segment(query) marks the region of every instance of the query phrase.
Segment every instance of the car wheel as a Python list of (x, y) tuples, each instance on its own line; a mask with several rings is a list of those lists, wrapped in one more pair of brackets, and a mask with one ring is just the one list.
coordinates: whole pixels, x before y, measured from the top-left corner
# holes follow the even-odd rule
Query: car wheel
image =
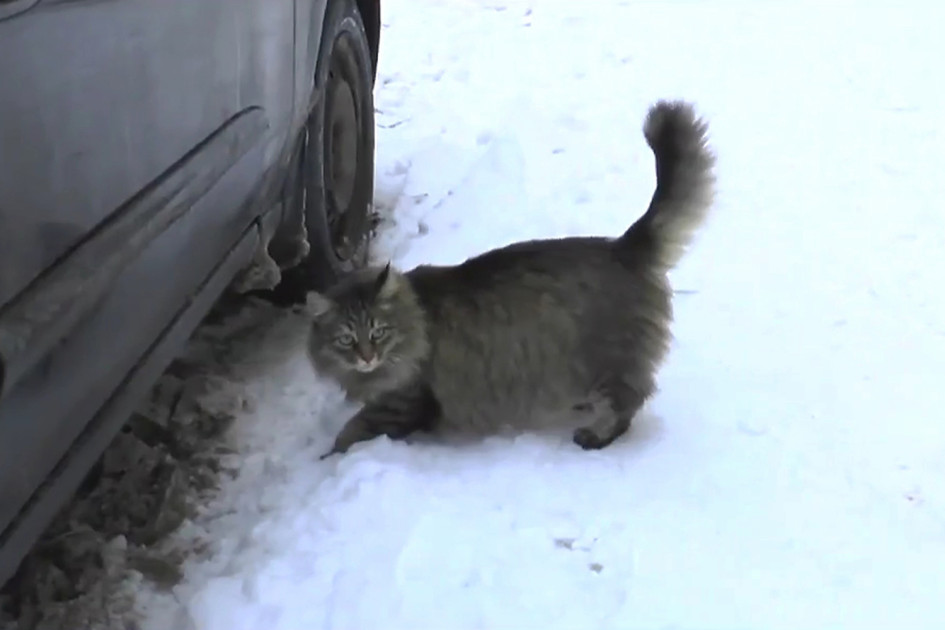
[(323, 290), (347, 273), (366, 264), (372, 225), (372, 207), (374, 187), (374, 154), (375, 136), (372, 58), (367, 36), (355, 0), (330, 1), (324, 24), (315, 82), (316, 89), (323, 89), (320, 98), (315, 99), (298, 143), (296, 191), (299, 195), (311, 250), (298, 266), (284, 272), (282, 281), (273, 293), (279, 302), (300, 302), (308, 290)]

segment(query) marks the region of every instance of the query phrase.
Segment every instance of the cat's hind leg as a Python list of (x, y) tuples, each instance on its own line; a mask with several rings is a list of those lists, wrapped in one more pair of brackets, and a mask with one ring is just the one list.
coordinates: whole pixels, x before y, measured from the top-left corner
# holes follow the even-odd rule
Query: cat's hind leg
[(593, 419), (590, 424), (577, 428), (573, 434), (573, 441), (584, 450), (598, 450), (607, 447), (629, 430), (632, 419), (643, 405), (652, 391), (651, 386), (632, 388), (621, 379), (612, 379), (606, 387), (602, 387), (598, 393), (601, 398), (599, 402), (593, 405)]
[(339, 433), (330, 451), (320, 457), (324, 459), (332, 455), (344, 453), (356, 443), (373, 439), (381, 435), (386, 435), (392, 439), (403, 439), (416, 431), (432, 429), (441, 415), (440, 405), (426, 383), (410, 385), (383, 395), (365, 405), (348, 421)]
[(631, 416), (627, 414), (618, 414), (609, 410), (600, 413), (597, 419), (589, 425), (577, 428), (573, 434), (573, 442), (585, 450), (598, 450), (604, 448), (628, 431), (631, 423)]

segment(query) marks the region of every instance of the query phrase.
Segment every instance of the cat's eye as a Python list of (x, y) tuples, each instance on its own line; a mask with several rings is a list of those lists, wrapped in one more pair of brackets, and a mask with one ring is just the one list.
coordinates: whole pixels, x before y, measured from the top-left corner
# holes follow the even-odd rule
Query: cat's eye
[(370, 330), (369, 335), (370, 340), (375, 342), (380, 340), (387, 336), (389, 331), (389, 327), (384, 326), (380, 327), (377, 327)]
[(344, 333), (337, 336), (334, 341), (338, 345), (342, 347), (350, 347), (354, 345), (355, 341), (354, 336), (349, 333)]

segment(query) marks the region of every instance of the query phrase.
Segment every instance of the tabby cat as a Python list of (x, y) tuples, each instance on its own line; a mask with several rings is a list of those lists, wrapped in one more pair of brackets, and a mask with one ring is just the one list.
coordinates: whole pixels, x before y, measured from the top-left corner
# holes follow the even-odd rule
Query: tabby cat
[(708, 145), (707, 125), (686, 101), (659, 101), (650, 108), (642, 130), (656, 161), (656, 188), (647, 211), (619, 238), (577, 237), (521, 242), (487, 252), (454, 266), (420, 266), (404, 274), (388, 266), (357, 271), (323, 294), (311, 293), (306, 307), (312, 321), (308, 352), (316, 371), (335, 377), (352, 398), (366, 403), (344, 426), (328, 455), (346, 452), (354, 444), (383, 434), (400, 439), (417, 430), (491, 432), (506, 426), (525, 430), (565, 422), (573, 428), (573, 441), (586, 450), (606, 447), (628, 430), (631, 420), (655, 390), (655, 375), (669, 347), (672, 304), (667, 272), (678, 262), (714, 200), (715, 155)]

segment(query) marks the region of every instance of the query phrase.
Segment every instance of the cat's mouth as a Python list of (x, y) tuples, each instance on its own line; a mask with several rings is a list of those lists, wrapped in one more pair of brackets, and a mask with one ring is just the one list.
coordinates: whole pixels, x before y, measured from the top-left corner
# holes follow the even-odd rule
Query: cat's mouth
[(369, 373), (375, 371), (379, 367), (381, 362), (378, 358), (375, 357), (368, 361), (362, 360), (358, 360), (355, 365), (355, 369), (359, 372), (364, 373)]

